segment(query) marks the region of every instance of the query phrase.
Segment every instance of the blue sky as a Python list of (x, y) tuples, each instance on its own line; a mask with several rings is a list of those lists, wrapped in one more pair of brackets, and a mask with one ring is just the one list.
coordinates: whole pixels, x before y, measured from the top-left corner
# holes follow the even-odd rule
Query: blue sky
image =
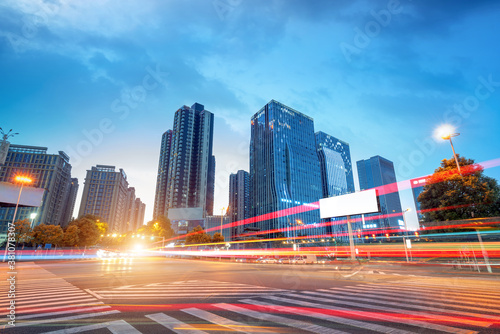
[[(353, 163), (377, 154), (394, 161), (399, 181), (432, 173), (442, 159), (452, 157), (450, 144), (433, 138), (434, 130), (443, 123), (454, 123), (461, 134), (454, 142), (458, 153), (479, 162), (499, 158), (500, 65), (499, 60), (500, 3), (496, 1), (429, 1), (393, 0), (347, 1), (265, 0), (149, 1), (111, 0), (95, 2), (80, 0), (6, 0), (0, 6), (0, 127), (21, 133), (11, 141), (17, 144), (46, 146), (52, 154), (62, 150), (71, 155), (73, 176), (79, 178), (82, 192), (85, 171), (95, 164), (110, 164), (125, 169), (130, 183), (147, 206), (146, 221), (151, 219), (161, 134), (172, 126), (174, 113), (181, 106), (199, 102), (215, 114), (216, 212), (227, 203), (229, 173), (248, 168), (250, 117), (270, 100), (275, 99), (314, 118), (316, 131), (323, 131), (350, 143)], [(402, 207), (412, 207), (410, 191), (402, 192)], [(500, 167), (487, 169), (485, 174), (500, 179)]]

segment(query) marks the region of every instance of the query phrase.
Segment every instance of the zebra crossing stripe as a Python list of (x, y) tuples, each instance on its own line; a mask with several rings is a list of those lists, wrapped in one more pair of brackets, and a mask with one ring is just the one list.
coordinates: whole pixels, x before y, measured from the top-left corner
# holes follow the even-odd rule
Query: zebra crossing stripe
[[(307, 316), (332, 322), (359, 328), (375, 332), (397, 334), (413, 334), (413, 332), (393, 328), (385, 326), (356, 320), (317, 312), (310, 311), (303, 309), (298, 309), (294, 307), (273, 305), (268, 303), (246, 299), (240, 301), (248, 304), (260, 306), (268, 306), (270, 309), (282, 312), (290, 313)], [(291, 303), (302, 306), (321, 308), (324, 305), (289, 299), (280, 297), (268, 296), (273, 300)]]
[[(37, 303), (36, 306), (37, 308), (33, 310), (37, 310), (39, 306), (45, 306), (62, 305), (58, 307), (71, 306), (75, 301), (76, 302), (95, 302), (95, 298), (92, 298), (88, 297), (90, 298), (76, 299), (72, 301), (71, 300), (71, 305), (70, 304), (69, 305), (67, 300), (65, 301), (61, 301), (45, 303), (41, 304)], [(20, 306), (17, 306), (17, 301), (16, 304), (16, 310), (18, 310), (21, 308), (29, 308), (33, 307), (33, 303), (25, 302), (21, 303), (24, 305)], [(0, 315), (4, 315), (8, 313), (5, 312), (0, 312)]]
[(16, 327), (34, 326), (42, 324), (52, 323), (56, 322), (72, 320), (87, 318), (96, 317), (113, 314), (120, 313), (120, 311), (116, 310), (113, 310), (109, 311), (94, 313), (88, 313), (80, 315), (71, 316), (58, 318), (40, 320), (36, 321), (28, 321), (24, 322), (16, 323)]
[(261, 320), (275, 322), (283, 325), (300, 329), (314, 333), (319, 334), (347, 334), (346, 332), (308, 323), (308, 322), (298, 320), (285, 317), (269, 314), (256, 311), (229, 304), (221, 303), (217, 304), (212, 305), (225, 310), (226, 310), (259, 319)]
[[(76, 301), (83, 301), (83, 300), (87, 301), (90, 297), (92, 301), (96, 299), (91, 297), (87, 294), (83, 294), (79, 296), (73, 296), (57, 298), (46, 298), (51, 302), (55, 302), (58, 304), (71, 302)], [(41, 306), (50, 305), (48, 304), (38, 304), (39, 302), (43, 302), (44, 301), (39, 301), (36, 299), (31, 300), (27, 299), (19, 300), (19, 302), (16, 298), (16, 305), (19, 304), (21, 305), (30, 304), (36, 303)], [(51, 303), (54, 304), (56, 303)]]
[[(191, 308), (187, 309), (183, 309), (182, 311), (207, 321), (211, 322), (220, 326), (223, 326), (235, 331), (246, 333), (250, 333), (245, 330), (249, 329), (249, 325), (231, 320), (206, 311), (195, 308)], [(255, 330), (250, 331), (255, 333)]]
[[(31, 301), (35, 301), (41, 299), (46, 299), (50, 298), (50, 300), (59, 300), (53, 298), (54, 295), (59, 296), (63, 297), (61, 298), (67, 297), (69, 297), (64, 299), (68, 299), (74, 297), (78, 297), (87, 296), (89, 295), (85, 293), (80, 291), (76, 291), (71, 293), (58, 294), (54, 293), (50, 294), (42, 294), (35, 296), (29, 296), (19, 297), (16, 293), (16, 303), (22, 301), (28, 300)], [(8, 303), (4, 303), (0, 301), (0, 306), (4, 305), (8, 305)]]
[[(77, 292), (81, 291), (81, 290), (77, 288), (69, 289), (53, 289), (55, 290), (48, 291), (44, 289), (43, 291), (37, 290), (27, 292), (21, 288), (17, 287), (18, 291), (16, 291), (16, 298), (20, 297), (29, 296), (33, 296), (34, 293), (38, 296), (42, 295), (49, 295), (65, 293)], [(6, 300), (9, 298), (0, 298), (0, 301)]]
[(181, 334), (208, 334), (207, 332), (199, 330), (193, 327), (163, 313), (155, 313), (157, 314), (146, 315), (146, 317), (158, 323), (168, 329), (176, 333)]
[[(422, 310), (428, 312), (448, 313), (449, 314), (478, 318), (488, 319), (490, 320), (499, 321), (500, 317), (496, 316), (475, 313), (442, 308), (427, 306), (417, 305), (408, 303), (404, 303), (388, 301), (386, 297), (383, 301), (377, 301), (381, 304), (413, 309)], [(319, 292), (325, 292), (334, 293), (336, 298), (343, 299), (362, 301), (372, 303), (375, 301), (369, 298), (354, 297), (350, 291), (342, 291), (341, 289), (333, 288), (334, 289), (326, 290), (320, 289)], [(462, 318), (461, 321), (473, 325), (483, 327), (489, 327), (492, 323), (481, 320), (465, 319)], [(440, 315), (439, 318), (441, 320), (446, 320), (448, 317), (453, 323), (457, 319), (449, 317)], [(430, 313), (425, 316), (430, 317)]]
[[(447, 302), (455, 302), (452, 306), (453, 308), (457, 308), (473, 310), (483, 312), (500, 313), (500, 309), (491, 308), (492, 304), (493, 305), (497, 303), (490, 303), (486, 300), (478, 298), (474, 298), (475, 302), (471, 302), (465, 301), (461, 298), (447, 298)], [(434, 302), (434, 298), (423, 295), (419, 292), (413, 292), (404, 290), (405, 296), (411, 296), (412, 302), (423, 303), (427, 305), (443, 305), (443, 303), (438, 302)], [(374, 291), (373, 287), (357, 286), (356, 287), (357, 290), (364, 290), (361, 292), (352, 292), (353, 295), (357, 295), (364, 294), (368, 291), (370, 294), (383, 296), (396, 297), (401, 296), (401, 292), (397, 291), (396, 292), (386, 291)], [(487, 308), (472, 306), (459, 305), (462, 304), (478, 305), (491, 306)], [(484, 303), (478, 302), (480, 301), (484, 301)]]
[(96, 311), (108, 308), (111, 308), (111, 306), (98, 306), (96, 307), (81, 308), (77, 310), (75, 310), (75, 309), (63, 311), (54, 312), (46, 313), (40, 313), (28, 315), (25, 315), (16, 317), (16, 320), (22, 320), (35, 318), (39, 318), (53, 316), (71, 313), (75, 313), (75, 311), (79, 312)]
[(488, 298), (500, 301), (500, 295), (493, 293), (490, 291), (487, 292), (479, 290), (475, 290), (475, 292), (470, 292), (470, 290), (462, 291), (456, 291), (454, 287), (453, 288), (454, 290), (443, 289), (443, 287), (435, 287), (437, 288), (430, 287), (426, 287), (428, 286), (423, 287), (412, 285), (405, 287), (396, 286), (384, 284), (383, 283), (379, 285), (378, 284), (374, 285), (364, 285), (367, 286), (375, 286), (377, 287), (382, 286), (385, 288), (390, 287), (388, 288), (399, 290), (407, 290), (409, 286), (413, 289), (417, 288), (419, 291), (433, 293), (437, 292), (440, 293), (458, 297), (461, 299), (464, 298), (477, 298), (478, 293), (479, 294)]
[[(19, 290), (20, 291), (24, 292), (29, 293), (41, 290), (46, 291), (56, 290), (55, 291), (61, 290), (74, 289), (76, 288), (72, 285), (68, 283), (66, 284), (62, 284), (67, 282), (64, 280), (59, 284), (48, 286), (37, 285), (35, 286), (34, 287), (32, 283), (26, 284), (20, 284), (22, 283), (16, 284), (16, 285)], [(3, 290), (1, 290), (6, 292), (9, 290), (7, 289)], [(58, 280), (62, 280), (63, 279), (56, 279)]]
[(471, 294), (471, 288), (474, 288), (475, 293), (489, 294), (492, 296), (500, 297), (500, 295), (497, 281), (491, 282), (496, 284), (492, 286), (491, 284), (492, 288), (484, 288), (484, 287), (477, 289), (477, 282), (469, 283), (468, 285), (465, 283), (461, 283), (461, 285), (454, 285), (453, 281), (445, 284), (441, 284), (433, 282), (410, 280), (404, 282), (405, 285), (419, 288), (438, 289), (446, 289), (451, 292), (452, 291), (456, 293), (462, 293)]
[(118, 297), (126, 299), (142, 299), (146, 298), (151, 299), (156, 299), (172, 297), (195, 298), (210, 296), (233, 296), (240, 297), (249, 296), (264, 295), (268, 293), (267, 291), (257, 292), (240, 292), (232, 293), (222, 292), (216, 293), (208, 291), (207, 292), (194, 294), (192, 293), (178, 293), (162, 294), (156, 293), (144, 294), (125, 294), (116, 292), (104, 294), (105, 293), (99, 292), (103, 299), (109, 298), (113, 298)]
[(31, 305), (16, 307), (16, 310), (22, 309), (26, 313), (34, 311), (39, 312), (57, 310), (61, 310), (66, 308), (70, 308), (74, 309), (76, 307), (98, 306), (101, 306), (105, 304), (102, 302), (91, 302), (93, 303), (89, 303), (75, 304), (74, 303), (57, 306), (41, 308), (31, 306)]
[(107, 322), (96, 324), (65, 329), (47, 332), (41, 334), (70, 334), (83, 332), (88, 331), (94, 331), (100, 329), (106, 329), (110, 330), (114, 334), (142, 334), (132, 326), (123, 320), (117, 320), (115, 321)]
[[(322, 308), (344, 312), (362, 317), (366, 317), (379, 320), (382, 319), (388, 322), (399, 323), (405, 323), (413, 326), (457, 334), (462, 334), (477, 333), (464, 330), (453, 327), (425, 322), (408, 318), (403, 319), (387, 314), (381, 315), (383, 314), (366, 311), (359, 311), (341, 307), (339, 306), (333, 306), (322, 304), (310, 304), (315, 307)], [(348, 305), (356, 307), (366, 308), (366, 304), (348, 303), (340, 301), (335, 301), (330, 299), (318, 297), (300, 295), (299, 298), (308, 299), (325, 302), (332, 304)], [(286, 302), (295, 303), (297, 300), (287, 299)], [(275, 300), (277, 297), (270, 296), (265, 298)], [(287, 296), (295, 297), (299, 295), (289, 294)], [(285, 298), (279, 298), (284, 301), (285, 301)]]
[(217, 288), (206, 286), (201, 286), (194, 288), (182, 289), (169, 287), (159, 288), (147, 288), (139, 287), (123, 289), (118, 288), (111, 290), (97, 290), (97, 294), (110, 293), (134, 292), (155, 293), (158, 291), (167, 292), (191, 292), (218, 291), (237, 290), (239, 291), (244, 290), (272, 292), (273, 291), (279, 292), (288, 291), (288, 290), (275, 289), (271, 289), (263, 287), (234, 287), (230, 286), (226, 287), (217, 287)]

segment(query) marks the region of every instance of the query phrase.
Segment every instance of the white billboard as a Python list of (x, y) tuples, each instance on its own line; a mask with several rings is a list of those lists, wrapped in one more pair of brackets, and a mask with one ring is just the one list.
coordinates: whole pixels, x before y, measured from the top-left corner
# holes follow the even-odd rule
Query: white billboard
[(377, 194), (375, 189), (370, 189), (368, 190), (339, 196), (320, 199), (319, 203), (320, 207), (320, 217), (323, 219), (327, 218), (347, 216), (360, 214), (373, 213), (380, 211), (377, 199)]
[[(22, 190), (21, 196), (19, 201), (19, 205), (22, 206), (39, 207), (41, 204), (45, 189), (41, 188), (28, 187), (24, 186)], [(11, 204), (16, 205), (18, 199), (21, 186), (10, 183), (4, 182), (0, 182), (0, 203)]]

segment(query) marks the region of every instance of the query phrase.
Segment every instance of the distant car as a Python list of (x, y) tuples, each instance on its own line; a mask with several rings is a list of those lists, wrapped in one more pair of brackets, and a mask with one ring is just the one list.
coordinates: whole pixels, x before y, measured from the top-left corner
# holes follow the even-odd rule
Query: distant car
[(316, 255), (312, 255), (308, 254), (307, 255), (303, 255), (297, 256), (293, 259), (293, 263), (298, 264), (313, 264), (318, 263)]
[(294, 258), (291, 261), (291, 263), (296, 264), (305, 264), (306, 262), (305, 258), (301, 256), (298, 256)]
[(280, 258), (278, 261), (279, 264), (291, 264), (293, 259), (289, 258)]
[(118, 257), (118, 253), (107, 250), (99, 249), (96, 253), (97, 256), (101, 258), (114, 258)]
[(273, 258), (270, 258), (262, 257), (256, 260), (257, 263), (277, 263), (277, 259)]

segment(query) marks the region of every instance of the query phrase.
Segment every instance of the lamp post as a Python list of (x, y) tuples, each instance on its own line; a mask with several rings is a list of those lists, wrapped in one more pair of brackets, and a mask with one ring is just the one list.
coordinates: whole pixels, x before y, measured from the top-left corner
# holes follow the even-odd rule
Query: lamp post
[[(13, 179), (17, 182), (21, 184), (21, 185), (18, 196), (12, 222), (12, 226), (14, 226), (16, 216), (21, 196), (24, 184), (28, 184), (32, 183), (33, 180), (31, 178), (24, 176), (18, 175)], [(7, 239), (6, 246), (3, 261), (4, 263), (6, 258), (9, 243)]]
[(30, 226), (31, 230), (33, 227), (34, 218), (38, 215), (36, 214), (38, 213), (34, 212), (30, 214), (31, 221)]
[[(405, 213), (409, 211), (410, 211), (410, 207), (402, 212), (403, 219), (405, 230), (405, 235), (403, 238), (404, 248), (405, 250), (406, 262), (409, 262), (407, 245), (408, 231), (407, 225), (405, 217)], [(410, 249), (410, 259), (411, 257), (411, 247)]]
[(457, 167), (459, 173), (461, 176), (461, 171), (457, 156), (453, 145), (452, 138), (460, 135), (460, 133), (456, 133), (454, 132), (454, 128), (448, 125), (444, 125), (438, 129), (439, 136), (444, 140), (449, 140)]

